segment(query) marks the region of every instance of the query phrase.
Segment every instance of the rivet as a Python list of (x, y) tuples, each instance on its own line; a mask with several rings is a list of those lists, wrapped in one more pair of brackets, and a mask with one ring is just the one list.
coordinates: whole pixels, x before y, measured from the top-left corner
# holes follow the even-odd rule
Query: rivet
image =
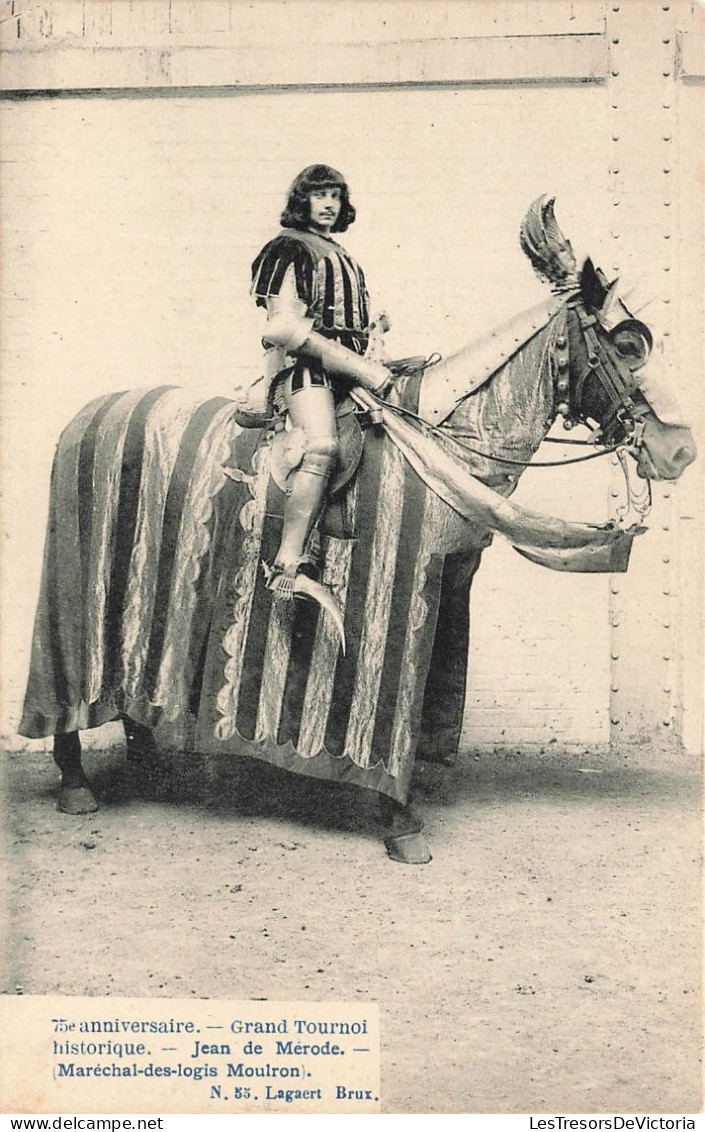
[(663, 725), (666, 727), (668, 727), (671, 725), (671, 721), (668, 719), (664, 719), (663, 721)]
[(556, 341), (557, 346), (560, 348), (564, 348), (566, 345), (566, 339), (564, 335), (558, 335)]
[(671, 621), (665, 621), (662, 623), (664, 628), (669, 629), (670, 629), (671, 625)]
[(664, 167), (663, 171), (665, 175), (666, 174), (670, 174), (671, 170), (671, 168), (669, 167)]
[(610, 588), (610, 590), (613, 595), (617, 595), (619, 592), (619, 586), (615, 584), (613, 584)]
[(619, 174), (620, 171), (619, 167), (615, 166), (612, 170), (612, 173), (615, 174)]
[(663, 330), (662, 333), (664, 337), (669, 337), (671, 332), (669, 331), (671, 330)]
[(613, 498), (619, 498), (620, 494), (621, 493), (617, 490), (613, 489), (610, 493)]
[(618, 13), (620, 10), (620, 6), (618, 5), (613, 5), (612, 10), (613, 12)]
[(611, 622), (612, 627), (616, 627), (615, 628), (619, 626), (619, 619), (617, 618), (613, 618)]
[(670, 694), (672, 690), (670, 686), (664, 686), (663, 689), (664, 693), (669, 694)]
[(664, 69), (663, 74), (664, 77), (669, 77), (671, 73), (672, 72), (668, 69)]
[(670, 490), (664, 490), (663, 493), (663, 498), (668, 499), (672, 496)]
[(612, 141), (614, 142), (618, 142), (619, 140), (619, 136), (617, 135), (613, 135), (612, 137)]
[(663, 135), (663, 140), (666, 142), (670, 142), (671, 140), (671, 135)]
[(620, 41), (618, 37), (612, 37), (611, 41), (613, 45), (618, 45)]
[(662, 528), (662, 530), (667, 532), (670, 531), (670, 525), (666, 524), (664, 524)]
[(663, 299), (663, 303), (667, 305), (671, 303), (671, 301), (670, 297), (666, 297)]
[(664, 109), (668, 109), (667, 110), (671, 108), (671, 103), (669, 102), (664, 102), (662, 105)]
[(670, 596), (671, 590), (670, 592), (670, 588), (663, 588), (662, 592), (664, 596)]
[(616, 77), (620, 74), (619, 69), (615, 68), (616, 69), (612, 69), (611, 73), (613, 77)]
[(670, 11), (670, 4), (666, 5), (664, 5), (662, 6), (662, 10), (666, 12)]
[(611, 717), (611, 722), (613, 725), (617, 725), (621, 722), (620, 721), (618, 717)]
[(611, 659), (615, 661), (619, 659), (619, 654), (615, 652), (614, 652), (612, 653), (611, 654)]
[(663, 269), (664, 272), (670, 272), (671, 269), (670, 266), (664, 266)]
[(665, 45), (667, 45), (671, 43), (670, 37), (664, 37), (662, 41)]
[(612, 109), (616, 110), (619, 109), (619, 104), (617, 104), (616, 102), (611, 104)]
[(613, 207), (615, 207), (619, 206), (620, 202), (619, 200), (615, 200), (611, 203), (613, 203)]
[(611, 231), (611, 235), (614, 239), (618, 239), (620, 238), (620, 234), (616, 231)]
[(669, 200), (664, 200), (664, 202), (663, 202), (665, 207), (669, 207), (671, 205), (671, 201)]
[(615, 684), (614, 683), (611, 687), (611, 691), (616, 694), (619, 690), (619, 686)]
[(667, 662), (671, 660), (671, 655), (667, 653), (666, 653), (664, 654), (663, 655), (663, 660)]
[(670, 556), (664, 554), (663, 559), (662, 558), (663, 563), (667, 564), (671, 562)]

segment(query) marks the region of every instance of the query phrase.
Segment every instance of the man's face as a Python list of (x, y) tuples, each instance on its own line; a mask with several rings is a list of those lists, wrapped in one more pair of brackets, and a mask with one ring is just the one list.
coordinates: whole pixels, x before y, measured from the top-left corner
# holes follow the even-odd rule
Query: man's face
[(309, 194), (310, 212), (310, 218), (309, 225), (312, 230), (327, 235), (335, 225), (341, 210), (341, 191), (339, 187), (322, 187), (313, 189)]

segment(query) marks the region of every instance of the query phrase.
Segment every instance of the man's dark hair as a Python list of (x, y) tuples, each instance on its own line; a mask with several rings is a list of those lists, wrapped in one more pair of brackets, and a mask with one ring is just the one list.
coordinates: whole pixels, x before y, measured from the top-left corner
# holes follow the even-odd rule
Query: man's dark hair
[(314, 189), (335, 187), (340, 189), (341, 203), (340, 213), (331, 232), (344, 232), (355, 221), (356, 212), (349, 199), (349, 193), (346, 181), (343, 175), (328, 165), (316, 164), (307, 167), (296, 177), (290, 188), (286, 206), (281, 216), (281, 225), (286, 228), (292, 228), (306, 231), (310, 222), (310, 210), (309, 195)]

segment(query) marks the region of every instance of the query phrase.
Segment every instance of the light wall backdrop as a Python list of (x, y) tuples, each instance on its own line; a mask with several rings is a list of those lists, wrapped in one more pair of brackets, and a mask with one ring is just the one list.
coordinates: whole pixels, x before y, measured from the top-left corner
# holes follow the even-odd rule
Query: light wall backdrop
[[(449, 353), (544, 295), (518, 244), (519, 223), (529, 203), (543, 191), (557, 196), (556, 215), (580, 258), (588, 254), (609, 273), (615, 256), (609, 84), (605, 74), (568, 81), (552, 77), (522, 83), (521, 37), (583, 37), (585, 51), (606, 51), (605, 6), (599, 3), (486, 6), (472, 3), (344, 5), (354, 17), (345, 28), (330, 15), (334, 5), (295, 3), (171, 5), (147, 4), (126, 5), (77, 3), (54, 4), (54, 24), (41, 28), (28, 9), (22, 37), (10, 40), (6, 22), (3, 53), (14, 87), (0, 104), (0, 211), (3, 251), (1, 283), (3, 553), (2, 560), (2, 734), (11, 746), (20, 710), (40, 571), (50, 465), (59, 430), (88, 399), (108, 391), (173, 381), (204, 393), (233, 393), (259, 375), (261, 322), (248, 294), (250, 263), (263, 243), (274, 234), (288, 185), (303, 165), (323, 161), (345, 171), (359, 216), (344, 241), (365, 268), (374, 300), (391, 318), (390, 355)], [(487, 552), (473, 590), (472, 640), (466, 732), (468, 743), (561, 742), (588, 746), (610, 740), (613, 672), (609, 578), (561, 575), (532, 566), (498, 540)], [(486, 39), (488, 52), (499, 34), (513, 38), (515, 80), (425, 82), (423, 67), (414, 81), (385, 86), (385, 60), (417, 59), (420, 44)], [(614, 504), (614, 471), (608, 460), (565, 471), (527, 471), (515, 497), (524, 504), (570, 518), (604, 522)], [(276, 74), (240, 85), (223, 82), (226, 54), (267, 70), (267, 50), (324, 63), (342, 45), (385, 47), (392, 55), (366, 58), (343, 89), (330, 80), (306, 89), (301, 77), (278, 86)], [(178, 84), (179, 60), (199, 47), (213, 51), (214, 86)], [(70, 97), (26, 96), (33, 83), (30, 53), (54, 61), (53, 84), (77, 87)], [(649, 269), (655, 251), (633, 236), (626, 252), (630, 267)], [(662, 678), (656, 657), (640, 657), (645, 701)], [(632, 603), (651, 548), (648, 535), (636, 545)], [(143, 87), (133, 85), (138, 45), (142, 51)], [(87, 89), (104, 83), (110, 65), (115, 87), (111, 94)], [(691, 377), (682, 392), (696, 411)], [(700, 647), (690, 639), (690, 663)], [(698, 357), (692, 335), (685, 348)]]

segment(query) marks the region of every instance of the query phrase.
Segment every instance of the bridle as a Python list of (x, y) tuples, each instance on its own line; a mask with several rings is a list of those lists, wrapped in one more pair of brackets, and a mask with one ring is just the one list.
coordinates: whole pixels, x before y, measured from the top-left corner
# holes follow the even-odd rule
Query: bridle
[[(577, 379), (574, 393), (566, 405), (558, 404), (557, 411), (564, 416), (566, 427), (570, 428), (577, 423), (589, 424), (581, 408), (585, 386), (589, 377), (594, 376), (601, 386), (608, 402), (608, 408), (592, 440), (610, 450), (625, 447), (638, 451), (642, 444), (643, 424), (642, 415), (633, 398), (640, 385), (634, 371), (619, 354), (616, 345), (607, 350), (605, 340), (597, 331), (598, 319), (595, 314), (588, 313), (580, 300), (568, 303), (568, 310), (575, 313), (586, 355), (586, 362)], [(616, 441), (617, 432), (621, 433), (622, 440)], [(557, 387), (560, 391), (561, 381), (559, 376)], [(571, 408), (571, 400), (576, 407)]]

